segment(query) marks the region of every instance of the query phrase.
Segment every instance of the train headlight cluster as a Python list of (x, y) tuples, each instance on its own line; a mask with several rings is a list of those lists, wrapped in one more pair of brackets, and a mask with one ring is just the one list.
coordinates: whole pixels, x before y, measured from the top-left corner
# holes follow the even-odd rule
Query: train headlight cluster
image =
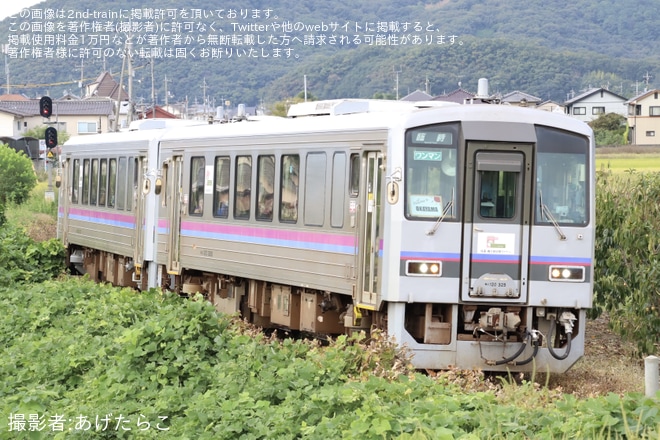
[(437, 277), (441, 276), (442, 268), (441, 262), (435, 261), (408, 261), (406, 265), (406, 275), (415, 276), (428, 276)]
[(549, 273), (549, 281), (562, 281), (583, 282), (585, 279), (585, 268), (577, 266), (550, 266)]

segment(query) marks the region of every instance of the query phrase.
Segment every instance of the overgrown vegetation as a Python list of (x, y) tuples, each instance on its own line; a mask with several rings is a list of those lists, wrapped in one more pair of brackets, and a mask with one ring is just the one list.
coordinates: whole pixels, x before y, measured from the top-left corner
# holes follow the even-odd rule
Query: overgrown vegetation
[(596, 263), (594, 270), (595, 282), (595, 313), (605, 310), (609, 312), (611, 322), (619, 333), (635, 344), (641, 354), (656, 354), (660, 343), (660, 263), (657, 257), (660, 250), (660, 175), (656, 173), (637, 174), (633, 172), (617, 175), (606, 172), (599, 172), (597, 187), (597, 235), (595, 255)]
[(377, 439), (388, 438), (417, 439), (466, 438), (470, 439), (583, 438), (642, 438), (657, 435), (659, 419), (657, 401), (637, 395), (604, 397), (580, 400), (535, 386), (531, 382), (505, 384), (501, 391), (466, 391), (442, 375), (433, 377), (410, 371), (388, 342), (380, 339), (376, 345), (364, 345), (355, 338), (341, 337), (326, 347), (307, 341), (269, 338), (232, 317), (218, 314), (207, 301), (184, 299), (154, 291), (140, 293), (93, 283), (85, 278), (39, 283), (22, 289), (0, 288), (0, 377), (0, 412), (7, 422), (0, 425), (0, 438), (17, 438), (17, 419), (34, 420), (44, 438), (96, 438), (293, 439)]

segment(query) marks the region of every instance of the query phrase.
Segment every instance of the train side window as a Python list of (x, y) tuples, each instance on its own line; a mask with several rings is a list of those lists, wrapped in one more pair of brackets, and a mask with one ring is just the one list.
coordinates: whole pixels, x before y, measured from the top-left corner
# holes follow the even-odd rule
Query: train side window
[(133, 200), (136, 196), (135, 191), (137, 191), (138, 175), (137, 158), (130, 157), (128, 158), (127, 183), (127, 187), (126, 210), (131, 212), (133, 205)]
[(127, 157), (120, 157), (118, 161), (117, 176), (116, 204), (117, 210), (124, 210), (125, 208), (126, 195), (127, 177)]
[(256, 219), (264, 221), (272, 221), (273, 217), (274, 188), (275, 182), (275, 156), (271, 155), (264, 155), (258, 157), (257, 171), (258, 175), (257, 201), (256, 210)]
[(96, 205), (98, 196), (98, 188), (99, 166), (99, 159), (93, 159), (92, 164), (90, 182), (90, 194), (89, 201), (90, 205)]
[(298, 219), (298, 199), (299, 177), (299, 169), (300, 159), (298, 155), (283, 155), (281, 159), (281, 185), (279, 211), (279, 217), (281, 222), (287, 222), (296, 223)]
[(360, 158), (359, 154), (351, 154), (350, 161), (350, 197), (357, 197), (359, 194), (360, 165)]
[(306, 158), (305, 172), (304, 211), (304, 219), (305, 225), (316, 226), (324, 226), (326, 191), (326, 177), (327, 161), (325, 153), (309, 153)]
[(79, 199), (78, 194), (79, 189), (80, 167), (80, 160), (76, 158), (73, 162), (72, 176), (71, 183), (72, 188), (71, 195), (71, 202), (77, 204)]
[(342, 152), (334, 154), (333, 161), (331, 196), (331, 227), (342, 228), (344, 223), (346, 184), (346, 154)]
[(83, 174), (82, 197), (82, 204), (89, 205), (90, 177), (90, 159), (84, 159), (83, 164)]
[(204, 190), (205, 168), (205, 157), (193, 157), (191, 160), (191, 176), (190, 191), (189, 214), (199, 216), (203, 215), (204, 207)]
[(107, 164), (107, 159), (100, 159), (100, 176), (99, 189), (98, 206), (106, 206), (107, 182), (108, 173)]
[(229, 210), (229, 191), (230, 169), (230, 157), (215, 157), (215, 170), (214, 193), (214, 216), (218, 217), (227, 218)]
[(235, 199), (234, 208), (234, 217), (238, 219), (250, 219), (251, 193), (252, 171), (252, 156), (236, 156), (236, 177), (234, 199)]
[(109, 161), (108, 180), (108, 193), (107, 206), (111, 208), (115, 207), (117, 175), (117, 159), (112, 157)]

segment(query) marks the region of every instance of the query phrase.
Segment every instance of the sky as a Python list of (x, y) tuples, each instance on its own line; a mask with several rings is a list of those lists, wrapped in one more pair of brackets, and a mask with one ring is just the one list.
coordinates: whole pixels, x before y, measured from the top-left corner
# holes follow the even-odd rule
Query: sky
[(41, 2), (43, 0), (0, 0), (0, 21), (9, 16), (16, 14), (25, 8), (28, 8)]

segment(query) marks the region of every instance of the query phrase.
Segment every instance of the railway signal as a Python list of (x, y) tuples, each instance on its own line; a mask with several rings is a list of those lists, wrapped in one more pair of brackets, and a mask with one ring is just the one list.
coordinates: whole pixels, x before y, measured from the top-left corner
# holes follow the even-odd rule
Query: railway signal
[(57, 135), (57, 129), (53, 127), (47, 127), (45, 133), (45, 142), (46, 146), (49, 151), (57, 146), (58, 142)]
[(52, 114), (52, 106), (53, 108), (52, 99), (48, 96), (43, 96), (40, 100), (39, 106), (40, 108), (40, 113), (42, 117), (46, 118), (50, 118)]

